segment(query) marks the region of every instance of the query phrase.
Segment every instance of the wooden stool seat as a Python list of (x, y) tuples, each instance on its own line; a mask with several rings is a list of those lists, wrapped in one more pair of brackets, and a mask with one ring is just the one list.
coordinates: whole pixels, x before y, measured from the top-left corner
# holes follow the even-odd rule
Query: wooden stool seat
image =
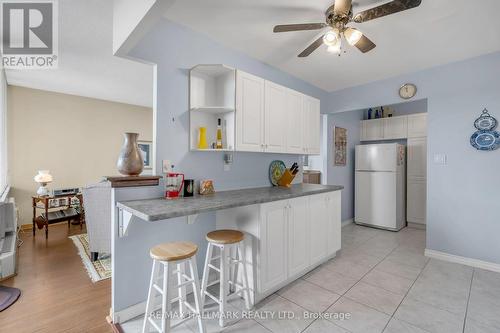
[(215, 231), (209, 232), (206, 236), (207, 241), (218, 244), (233, 244), (241, 242), (244, 238), (244, 234), (242, 232), (235, 230), (217, 230)]
[(160, 261), (176, 261), (185, 259), (189, 258), (193, 256), (197, 253), (198, 249), (197, 245), (190, 242), (171, 242), (169, 243), (164, 243), (154, 246), (150, 251), (150, 256), (154, 259)]

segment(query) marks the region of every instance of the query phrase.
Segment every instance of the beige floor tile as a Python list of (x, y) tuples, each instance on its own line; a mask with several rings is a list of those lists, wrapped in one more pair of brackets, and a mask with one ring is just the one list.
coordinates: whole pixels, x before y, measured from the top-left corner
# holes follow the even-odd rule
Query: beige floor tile
[(415, 280), (423, 269), (412, 266), (406, 265), (406, 264), (390, 260), (391, 259), (386, 259), (376, 266), (375, 270), (379, 270), (388, 273), (405, 278)]
[(278, 295), (275, 295), (263, 301), (257, 306), (257, 310), (265, 313), (272, 314), (272, 317), (268, 316), (267, 318), (255, 318), (259, 323), (268, 329), (275, 333), (298, 333), (302, 331), (314, 321), (314, 319), (308, 319), (304, 318), (304, 314), (307, 310), (284, 298)]
[(362, 278), (365, 274), (369, 272), (372, 268), (371, 266), (362, 265), (355, 263), (348, 259), (342, 258), (334, 258), (322, 266), (332, 271), (340, 274), (345, 275), (358, 280)]
[(453, 333), (462, 332), (464, 317), (422, 302), (413, 299), (409, 297), (406, 297), (394, 315), (394, 318), (402, 320), (432, 333)]
[(423, 330), (423, 329), (417, 327), (403, 321), (392, 318), (384, 331), (384, 333), (427, 333), (429, 332)]
[(319, 319), (315, 321), (302, 333), (349, 333), (349, 332), (325, 319)]
[(397, 294), (405, 295), (408, 291), (414, 282), (414, 280), (398, 276), (378, 270), (378, 265), (374, 270), (370, 271), (361, 281), (371, 285), (376, 286), (389, 291), (393, 292)]
[(359, 282), (345, 294), (345, 297), (368, 306), (392, 316), (403, 299), (404, 295), (398, 294), (393, 293), (384, 289), (367, 284), (363, 282)]
[(378, 333), (382, 332), (390, 318), (390, 316), (359, 303), (343, 297), (326, 311), (332, 315), (349, 314), (350, 318), (342, 319), (334, 318), (328, 319), (335, 324), (353, 333)]
[(303, 280), (297, 280), (297, 281), (281, 289), (278, 293), (281, 296), (295, 303), (312, 312), (322, 312), (332, 305), (341, 295), (336, 294), (307, 281)]
[(341, 295), (351, 288), (358, 280), (332, 271), (324, 267), (321, 267), (305, 277), (306, 281), (313, 283), (321, 287), (338, 294)]
[(399, 247), (391, 253), (387, 258), (387, 259), (407, 265), (412, 266), (419, 268), (423, 268), (425, 266), (429, 259), (423, 255), (423, 252), (411, 250), (412, 249)]
[(466, 319), (464, 333), (496, 333), (500, 332), (499, 328), (497, 327), (487, 326), (485, 323), (468, 318)]
[[(266, 328), (255, 321), (250, 319), (244, 319), (228, 327), (225, 327), (221, 332), (228, 333), (270, 333), (271, 331)], [(208, 330), (207, 333), (211, 333)]]

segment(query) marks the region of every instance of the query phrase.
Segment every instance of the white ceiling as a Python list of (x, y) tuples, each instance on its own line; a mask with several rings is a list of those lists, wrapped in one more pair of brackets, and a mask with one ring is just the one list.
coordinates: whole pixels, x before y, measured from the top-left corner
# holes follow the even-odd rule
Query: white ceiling
[[(476, 56), (500, 50), (500, 21), (496, 18), (500, 10), (500, 0), (423, 0), (420, 7), (361, 24), (350, 24), (361, 30), (378, 45), (371, 53), (364, 54), (350, 47), (348, 53), (340, 57), (328, 53), (324, 45), (306, 59), (296, 57), (318, 35), (319, 31), (292, 32), (277, 34), (272, 33), (273, 26), (278, 24), (324, 22), (324, 12), (333, 1), (327, 0), (182, 0), (176, 2), (165, 14), (166, 18), (203, 33), (227, 46), (234, 48), (305, 80), (327, 91), (333, 91)], [(387, 1), (381, 0), (356, 0), (354, 13)]]
[(6, 77), (9, 84), (94, 98), (150, 107), (152, 106), (153, 76), (152, 66), (113, 56), (112, 47), (113, 0), (64, 0), (59, 2), (59, 68), (55, 70), (6, 70)]

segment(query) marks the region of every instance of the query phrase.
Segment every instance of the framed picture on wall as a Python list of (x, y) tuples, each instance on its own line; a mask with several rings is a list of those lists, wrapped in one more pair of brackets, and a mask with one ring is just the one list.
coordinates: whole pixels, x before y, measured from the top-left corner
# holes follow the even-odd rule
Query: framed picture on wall
[(334, 130), (334, 166), (346, 166), (347, 158), (347, 129), (338, 127), (335, 127)]
[(143, 157), (144, 165), (144, 169), (147, 170), (152, 169), (152, 142), (150, 141), (138, 141), (138, 145), (140, 150)]

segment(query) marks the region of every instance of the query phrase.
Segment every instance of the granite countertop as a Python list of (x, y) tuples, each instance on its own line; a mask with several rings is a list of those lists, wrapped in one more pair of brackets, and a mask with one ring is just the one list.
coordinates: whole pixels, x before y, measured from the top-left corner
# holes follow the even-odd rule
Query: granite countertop
[(193, 197), (168, 200), (163, 198), (118, 202), (117, 207), (129, 212), (135, 216), (147, 221), (155, 221), (213, 211), (225, 209), (288, 199), (298, 197), (342, 190), (344, 186), (328, 185), (304, 184), (296, 184), (290, 188), (276, 187), (266, 187), (236, 190), (224, 191), (219, 192), (209, 195), (198, 195)]

